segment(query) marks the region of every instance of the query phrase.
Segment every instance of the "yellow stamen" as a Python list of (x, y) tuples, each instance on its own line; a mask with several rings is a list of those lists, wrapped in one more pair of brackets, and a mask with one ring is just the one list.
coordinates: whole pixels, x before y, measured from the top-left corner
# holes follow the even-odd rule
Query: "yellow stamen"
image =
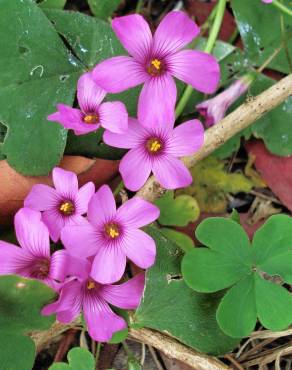
[(114, 224), (115, 223), (110, 223), (105, 226), (105, 231), (108, 236), (113, 239), (117, 238), (120, 234), (119, 230), (118, 225)]
[(97, 124), (99, 121), (99, 117), (95, 114), (89, 114), (85, 116), (84, 115), (83, 121), (88, 124)]
[(74, 213), (75, 209), (75, 208), (72, 202), (69, 201), (65, 201), (67, 202), (62, 203), (59, 208), (60, 212), (64, 214), (65, 215), (70, 215)]
[(151, 61), (151, 65), (158, 70), (160, 70), (161, 66), (161, 61), (157, 60), (159, 59), (155, 59)]
[(146, 145), (148, 150), (152, 153), (156, 153), (160, 151), (162, 147), (162, 145), (159, 139), (155, 138), (152, 138), (148, 140)]
[(90, 290), (94, 289), (96, 286), (95, 282), (91, 280), (89, 281), (88, 281), (87, 285), (87, 289)]

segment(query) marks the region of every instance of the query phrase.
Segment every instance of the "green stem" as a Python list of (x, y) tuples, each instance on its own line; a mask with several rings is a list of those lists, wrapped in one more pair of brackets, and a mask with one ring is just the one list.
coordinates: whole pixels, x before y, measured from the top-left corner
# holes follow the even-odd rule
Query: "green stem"
[(114, 197), (116, 197), (122, 189), (124, 186), (124, 184), (122, 180), (117, 186), (115, 189), (113, 193)]
[(101, 342), (97, 342), (97, 347), (95, 357), (95, 361), (97, 365), (98, 362), (101, 349)]
[[(220, 29), (224, 14), (226, 5), (226, 0), (219, 0), (216, 15), (211, 29), (209, 35), (206, 46), (204, 50), (207, 53), (211, 53), (217, 38)], [(178, 103), (176, 110), (176, 118), (180, 116), (184, 109), (192, 93), (193, 89), (192, 85), (188, 85), (185, 90), (179, 102)]]
[(138, 0), (135, 11), (135, 13), (140, 13), (143, 6), (143, 0)]
[(283, 12), (289, 15), (290, 16), (292, 16), (292, 10), (291, 10), (283, 4), (277, 0), (273, 0), (272, 5), (273, 5)]

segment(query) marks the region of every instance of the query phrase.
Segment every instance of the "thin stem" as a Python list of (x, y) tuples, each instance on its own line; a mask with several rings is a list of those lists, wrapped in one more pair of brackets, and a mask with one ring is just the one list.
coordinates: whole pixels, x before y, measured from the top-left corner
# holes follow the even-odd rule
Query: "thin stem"
[(117, 186), (115, 189), (113, 193), (114, 197), (116, 197), (122, 189), (124, 186), (124, 184), (122, 180)]
[(273, 5), (284, 13), (290, 16), (292, 16), (292, 10), (291, 10), (283, 4), (277, 0), (273, 0), (272, 5)]
[(96, 350), (95, 359), (96, 365), (98, 362), (101, 349), (101, 342), (97, 342), (97, 346)]
[[(219, 0), (215, 18), (208, 38), (207, 43), (204, 50), (207, 53), (211, 53), (212, 50), (214, 46), (220, 29), (224, 14), (226, 5), (226, 0)], [(176, 118), (180, 116), (184, 109), (192, 93), (193, 89), (192, 85), (188, 85), (185, 90), (179, 102), (178, 103), (176, 110)]]
[(138, 0), (135, 11), (136, 13), (140, 13), (143, 6), (143, 0)]

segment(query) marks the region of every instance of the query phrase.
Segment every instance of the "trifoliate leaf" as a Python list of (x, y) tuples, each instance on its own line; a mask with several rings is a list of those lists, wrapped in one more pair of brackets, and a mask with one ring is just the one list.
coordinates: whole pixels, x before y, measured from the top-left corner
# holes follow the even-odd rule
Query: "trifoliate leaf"
[(94, 370), (95, 368), (95, 362), (94, 357), (91, 352), (90, 352), (84, 348), (79, 348), (78, 347), (71, 349), (68, 353), (68, 360), (69, 364), (63, 363), (55, 363), (48, 369), (51, 370)]

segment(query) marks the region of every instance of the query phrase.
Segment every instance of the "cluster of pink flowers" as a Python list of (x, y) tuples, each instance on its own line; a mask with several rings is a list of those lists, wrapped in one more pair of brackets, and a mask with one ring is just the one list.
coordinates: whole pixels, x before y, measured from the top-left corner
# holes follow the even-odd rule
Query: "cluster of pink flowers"
[[(95, 193), (94, 183), (88, 183), (79, 189), (77, 177), (74, 173), (56, 167), (53, 171), (53, 187), (40, 184), (34, 185), (24, 202), (24, 208), (20, 209), (15, 217), (15, 231), (20, 247), (0, 240), (0, 275), (14, 274), (28, 278), (40, 280), (55, 290), (59, 295), (59, 299), (54, 303), (47, 305), (42, 312), (45, 316), (56, 312), (58, 320), (64, 323), (70, 322), (83, 311), (90, 335), (97, 341), (109, 341), (113, 333), (126, 327), (126, 322), (111, 310), (109, 304), (125, 309), (133, 309), (137, 307), (142, 296), (144, 285), (144, 273), (140, 274), (119, 285), (115, 285), (122, 277), (125, 271), (127, 258), (143, 269), (150, 267), (155, 262), (156, 248), (154, 240), (140, 228), (153, 222), (159, 217), (159, 209), (154, 205), (138, 197), (132, 198), (117, 209), (114, 197), (109, 187), (105, 184)], [(64, 248), (51, 254), (50, 237), (55, 243), (61, 239)]]
[[(0, 241), (0, 275), (15, 274), (28, 278), (38, 279), (55, 290), (59, 296), (57, 301), (46, 306), (41, 313), (47, 315), (55, 313), (59, 321), (66, 323), (71, 321), (83, 311), (90, 335), (97, 341), (108, 341), (113, 333), (126, 327), (126, 322), (113, 311), (109, 305), (131, 310), (138, 306), (144, 287), (144, 273), (140, 274), (120, 284), (116, 284), (124, 275), (127, 259), (143, 269), (149, 268), (155, 262), (156, 248), (154, 240), (140, 228), (153, 222), (159, 217), (159, 209), (154, 205), (136, 196), (123, 204), (117, 209), (113, 194), (107, 185), (101, 186), (96, 193), (94, 183), (88, 183), (79, 188), (76, 174), (55, 167), (52, 174), (54, 187), (40, 184), (33, 186), (24, 203), (24, 207), (15, 215), (15, 230), (20, 247)], [(99, 63), (93, 70), (82, 75), (78, 82), (77, 91), (78, 109), (62, 104), (57, 105), (58, 111), (49, 115), (49, 120), (58, 122), (67, 129), (72, 129), (76, 135), (82, 135), (104, 127), (104, 142), (114, 147), (130, 149), (121, 161), (119, 169), (125, 185), (130, 191), (137, 191), (143, 186), (152, 172), (163, 187), (173, 189), (188, 186), (192, 181), (192, 176), (179, 158), (193, 154), (202, 147), (204, 139), (204, 130), (200, 121), (194, 119), (174, 127), (177, 92), (174, 76), (204, 93), (212, 93), (216, 90), (220, 75), (219, 65), (213, 56), (200, 51), (182, 49), (199, 34), (200, 29), (184, 12), (174, 11), (164, 17), (153, 36), (146, 21), (139, 15), (131, 15), (113, 19), (112, 26), (117, 36), (130, 56), (117, 56)], [(128, 117), (126, 108), (122, 102), (102, 102), (107, 93), (116, 93), (143, 84), (138, 103), (138, 119)], [(50, 237), (53, 242), (61, 241), (64, 248), (51, 254)]]

